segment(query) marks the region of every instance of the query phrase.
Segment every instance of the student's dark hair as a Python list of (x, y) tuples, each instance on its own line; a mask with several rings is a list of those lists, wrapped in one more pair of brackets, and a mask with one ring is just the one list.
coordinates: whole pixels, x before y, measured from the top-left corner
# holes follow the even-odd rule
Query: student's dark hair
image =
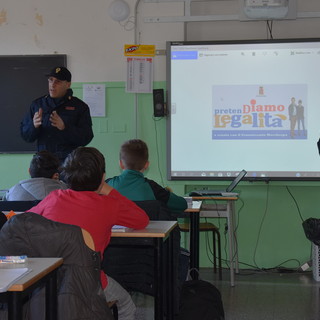
[(143, 168), (148, 160), (149, 155), (148, 154), (148, 149), (147, 144), (143, 141), (139, 139), (133, 139), (127, 141), (123, 143), (120, 149), (120, 159), (122, 162), (126, 170), (127, 169), (139, 171)]
[(51, 178), (54, 174), (59, 172), (59, 165), (60, 165), (58, 157), (49, 151), (44, 150), (36, 153), (33, 157), (30, 164), (29, 170), (31, 178), (39, 178), (37, 177)]
[(72, 190), (79, 191), (96, 191), (99, 187), (101, 183), (103, 175), (105, 172), (105, 159), (101, 152), (95, 148), (91, 147), (79, 147), (68, 155), (63, 164), (62, 169), (62, 175), (65, 181)]

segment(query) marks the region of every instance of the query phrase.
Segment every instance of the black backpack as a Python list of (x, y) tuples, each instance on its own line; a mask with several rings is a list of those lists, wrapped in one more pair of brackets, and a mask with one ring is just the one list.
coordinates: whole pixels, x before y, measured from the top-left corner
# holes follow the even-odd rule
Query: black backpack
[(224, 310), (220, 292), (214, 285), (206, 281), (200, 280), (192, 280), (185, 282), (182, 288), (180, 303), (180, 309), (179, 313), (178, 320), (193, 320), (197, 319), (206, 320), (224, 320)]
[(303, 221), (302, 225), (306, 236), (307, 238), (308, 239), (316, 245), (319, 246), (320, 244), (320, 219), (314, 218), (309, 218), (304, 221)]

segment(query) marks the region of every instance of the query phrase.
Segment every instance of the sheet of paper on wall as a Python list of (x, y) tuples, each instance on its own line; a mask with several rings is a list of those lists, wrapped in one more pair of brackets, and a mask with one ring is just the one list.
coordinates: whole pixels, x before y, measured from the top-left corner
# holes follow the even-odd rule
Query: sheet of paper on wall
[(153, 85), (153, 57), (127, 57), (127, 73), (126, 92), (133, 93), (152, 93)]
[(106, 112), (105, 85), (103, 84), (83, 84), (83, 101), (88, 104), (88, 105), (90, 109), (90, 115), (93, 117), (104, 117), (106, 116)]

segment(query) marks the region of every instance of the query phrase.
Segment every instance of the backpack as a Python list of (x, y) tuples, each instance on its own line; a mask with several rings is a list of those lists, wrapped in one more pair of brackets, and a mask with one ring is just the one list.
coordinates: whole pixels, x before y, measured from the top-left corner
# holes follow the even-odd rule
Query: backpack
[(190, 281), (186, 281), (183, 285), (181, 293), (179, 315), (177, 319), (180, 320), (192, 320), (196, 319), (207, 320), (224, 320), (224, 310), (220, 292), (214, 285), (206, 281), (200, 280), (192, 280)]
[(304, 221), (303, 221), (302, 225), (306, 236), (307, 238), (308, 239), (315, 244), (315, 245), (320, 246), (320, 219), (314, 218), (309, 218)]

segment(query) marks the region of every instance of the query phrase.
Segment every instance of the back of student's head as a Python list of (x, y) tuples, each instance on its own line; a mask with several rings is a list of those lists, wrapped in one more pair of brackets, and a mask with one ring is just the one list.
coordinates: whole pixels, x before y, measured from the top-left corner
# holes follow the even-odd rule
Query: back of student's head
[(62, 167), (62, 175), (65, 181), (72, 190), (81, 191), (96, 191), (99, 187), (102, 181), (103, 175), (105, 172), (105, 159), (103, 155), (96, 148), (90, 147), (79, 147), (69, 154), (65, 160)]
[(36, 178), (41, 177), (48, 178), (52, 178), (54, 174), (58, 173), (59, 171), (59, 164), (60, 166), (59, 160), (55, 155), (48, 151), (44, 150), (36, 153), (33, 157), (30, 164), (29, 171), (31, 178)]
[(143, 169), (148, 160), (148, 148), (145, 142), (139, 139), (133, 139), (127, 141), (123, 143), (120, 149), (120, 159), (125, 169), (134, 170), (139, 171)]

